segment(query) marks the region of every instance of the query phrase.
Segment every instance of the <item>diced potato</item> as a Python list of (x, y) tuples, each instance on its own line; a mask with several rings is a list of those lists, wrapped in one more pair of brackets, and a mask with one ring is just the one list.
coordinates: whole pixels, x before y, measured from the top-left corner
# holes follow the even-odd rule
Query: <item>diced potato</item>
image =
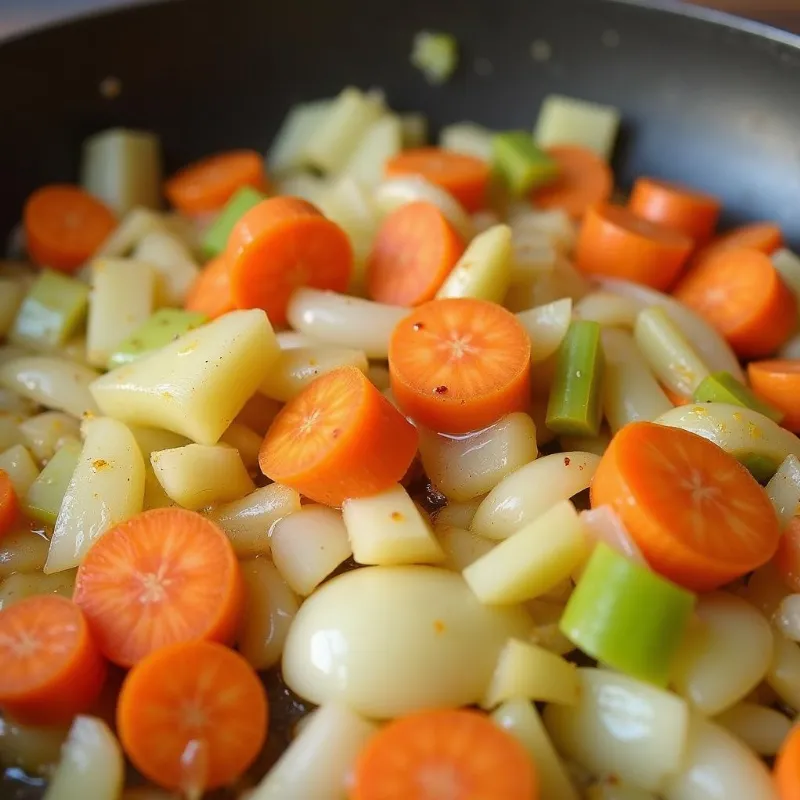
[(558, 503), (472, 564), (463, 571), (464, 578), (481, 601), (488, 604), (512, 604), (541, 596), (570, 576), (573, 570), (587, 558), (590, 549), (577, 513), (571, 502), (565, 500)]
[(7, 473), (18, 497), (24, 497), (39, 474), (39, 470), (29, 451), (23, 445), (15, 445), (0, 454), (0, 469)]
[(76, 716), (62, 750), (60, 762), (50, 780), (43, 800), (75, 800), (80, 797), (95, 800), (117, 800), (123, 788), (125, 765), (121, 748), (110, 728), (100, 719), (88, 716)]
[(20, 281), (10, 278), (0, 277), (0, 339), (4, 338), (10, 331), (26, 293), (26, 286)]
[(248, 399), (235, 419), (237, 423), (245, 425), (263, 437), (282, 408), (283, 404), (278, 401), (268, 398), (259, 392), (255, 393)]
[(68, 728), (55, 727), (23, 726), (7, 717), (0, 719), (0, 763), (5, 767), (17, 767), (32, 775), (36, 775), (50, 772), (59, 760), (62, 746), (68, 734)]
[(140, 512), (143, 506), (145, 467), (141, 452), (131, 431), (119, 421), (107, 417), (86, 421), (84, 446), (77, 466), (70, 482), (56, 523), (44, 572), (49, 574), (72, 568), (79, 565), (91, 545), (110, 528)]
[(714, 721), (725, 728), (759, 755), (769, 757), (775, 756), (792, 728), (792, 722), (786, 715), (774, 709), (742, 701), (716, 717)]
[(341, 514), (333, 509), (321, 506), (305, 506), (301, 510), (282, 518), (273, 525), (270, 537), (273, 561), (280, 574), (292, 590), (303, 597), (308, 595), (342, 563), (351, 556), (351, 548)]
[(543, 648), (515, 639), (510, 639), (501, 652), (491, 681), (481, 702), (481, 707), (490, 710), (509, 700), (520, 698), (571, 705), (578, 705), (580, 692), (580, 681), (576, 666)]
[(31, 485), (26, 494), (23, 505), (25, 513), (31, 518), (49, 525), (55, 524), (72, 477), (79, 461), (82, 448), (80, 440), (70, 440), (65, 442), (48, 462), (43, 470)]
[(531, 341), (531, 359), (533, 363), (543, 362), (551, 356), (556, 353), (568, 330), (572, 317), (572, 308), (573, 304), (571, 298), (564, 298), (516, 314), (517, 318), (529, 334)]
[(385, 162), (400, 152), (402, 145), (402, 127), (399, 117), (394, 114), (385, 114), (368, 127), (342, 169), (342, 173), (351, 177), (366, 187), (375, 187), (383, 178)]
[(132, 258), (150, 265), (156, 271), (155, 305), (179, 307), (183, 305), (189, 290), (200, 272), (199, 268), (192, 254), (184, 242), (166, 230), (153, 230), (139, 240), (133, 252)]
[(168, 497), (184, 508), (195, 510), (241, 498), (253, 491), (255, 487), (237, 450), (227, 445), (210, 445), (190, 444), (183, 447), (152, 452), (150, 462), (156, 477)]
[(595, 321), (606, 327), (619, 327), (632, 330), (635, 325), (641, 306), (629, 298), (603, 291), (598, 291), (587, 295), (577, 302), (575, 308), (575, 316), (580, 319), (590, 321)]
[(238, 637), (239, 652), (256, 670), (266, 670), (277, 664), (280, 660), (289, 627), (299, 607), (299, 601), (270, 560), (266, 558), (255, 558), (243, 562), (241, 566), (245, 587), (245, 608)]
[(577, 225), (563, 209), (535, 210), (526, 199), (522, 199), (509, 208), (507, 218), (513, 234), (520, 238), (530, 233), (544, 234), (546, 238), (560, 253), (568, 255), (574, 248), (577, 238)]
[(478, 497), (471, 501), (459, 502), (451, 502), (450, 500), (446, 506), (435, 513), (432, 521), (435, 531), (442, 527), (446, 527), (451, 526), (459, 528), (469, 529), (476, 512), (483, 498)]
[(304, 156), (306, 145), (330, 110), (332, 102), (329, 98), (294, 105), (284, 119), (271, 145), (267, 159), (270, 175), (277, 177), (307, 165)]
[(495, 546), (496, 542), (479, 536), (463, 528), (436, 524), (434, 528), (440, 545), (445, 553), (445, 559), (441, 566), (460, 573), (471, 564), (487, 553)]
[(60, 448), (69, 442), (81, 441), (80, 422), (73, 416), (60, 412), (45, 412), (27, 419), (19, 424), (19, 429), (24, 439), (24, 443), (37, 461), (43, 464), (47, 463)]
[(266, 314), (259, 309), (231, 312), (181, 337), (159, 351), (113, 371), (93, 382), (91, 386), (92, 395), (103, 412), (125, 422), (161, 428), (182, 434), (200, 444), (215, 444), (263, 380), (280, 352)]
[(246, 468), (250, 471), (258, 470), (258, 457), (263, 438), (253, 430), (238, 422), (232, 422), (219, 441), (237, 449)]
[(434, 434), (426, 431), (420, 434), (420, 453), (426, 473), (433, 484), (449, 499), (460, 501), (470, 500), (485, 494), (493, 489), (506, 477), (527, 464), (535, 460), (538, 454), (535, 425), (527, 414), (517, 412), (508, 415), (492, 426), (475, 434), (457, 438)]
[(189, 444), (189, 439), (169, 431), (136, 425), (128, 426), (137, 442), (145, 464), (145, 488), (143, 504), (143, 510), (174, 506), (175, 504), (164, 491), (156, 476), (150, 461), (151, 454), (156, 451), (179, 448)]
[(774, 631), (774, 651), (773, 656), (766, 679), (768, 685), (775, 691), (782, 701), (790, 706), (796, 711), (800, 711), (800, 645), (787, 639), (780, 632)]
[(445, 149), (479, 158), (490, 163), (493, 158), (493, 141), (494, 133), (482, 126), (469, 122), (462, 122), (445, 126), (441, 131), (439, 138), (439, 146)]
[[(559, 254), (558, 250), (546, 233), (539, 231), (526, 231), (524, 235), (517, 233), (512, 234), (513, 251), (510, 278), (511, 288), (528, 285), (532, 287), (532, 298), (539, 292), (551, 291), (554, 295), (553, 299), (563, 297), (556, 279), (555, 270)], [(535, 304), (544, 304), (550, 300), (544, 299)], [(552, 286), (547, 286), (549, 280)], [(524, 308), (530, 308), (530, 304)]]
[(0, 585), (0, 610), (29, 597), (44, 594), (57, 594), (68, 598), (72, 597), (77, 570), (73, 569), (49, 575), (38, 572), (23, 573), (19, 572), (8, 577)]
[(296, 490), (276, 483), (260, 488), (242, 498), (215, 508), (208, 512), (207, 517), (217, 523), (227, 534), (237, 555), (243, 557), (269, 553), (270, 549), (270, 532), (274, 523), (282, 518), (301, 510), (301, 498)]
[(534, 138), (540, 147), (575, 144), (592, 149), (603, 159), (610, 160), (620, 122), (620, 114), (616, 108), (560, 95), (550, 95), (543, 101), (534, 132)]
[(437, 563), (444, 560), (444, 554), (430, 527), (411, 498), (401, 485), (396, 486), (375, 496), (349, 499), (343, 503), (342, 514), (352, 548), (355, 561), (361, 564), (388, 566), (404, 564)]
[(154, 231), (166, 231), (166, 224), (164, 218), (153, 211), (142, 207), (131, 208), (117, 227), (95, 253), (95, 257), (118, 258), (128, 256), (145, 236)]
[(27, 527), (20, 526), (19, 528), (4, 535), (0, 542), (0, 580), (4, 579), (16, 572), (32, 572), (41, 570), (47, 557), (48, 541), (44, 536), (32, 531)]

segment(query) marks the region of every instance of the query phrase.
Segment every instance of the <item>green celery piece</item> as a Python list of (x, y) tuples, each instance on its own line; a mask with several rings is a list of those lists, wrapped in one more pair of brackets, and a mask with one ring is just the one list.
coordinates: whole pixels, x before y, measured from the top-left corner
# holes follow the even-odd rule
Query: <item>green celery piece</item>
[(767, 455), (749, 452), (734, 452), (733, 454), (737, 459), (751, 474), (756, 481), (764, 486), (774, 475), (780, 466), (780, 463)]
[(605, 364), (601, 338), (601, 326), (595, 321), (572, 321), (559, 350), (555, 378), (551, 389), (546, 418), (546, 427), (558, 435), (594, 436), (598, 434), (602, 417), (602, 386)]
[(775, 422), (780, 423), (783, 418), (783, 414), (773, 407), (759, 399), (750, 389), (725, 371), (719, 371), (707, 376), (698, 386), (693, 395), (693, 402), (717, 402), (749, 408), (762, 414)]
[(154, 313), (127, 339), (119, 347), (109, 358), (108, 365), (109, 370), (132, 362), (162, 347), (182, 335), (208, 322), (207, 316), (201, 313), (172, 308), (162, 308)]
[(420, 31), (414, 37), (410, 59), (413, 66), (420, 70), (431, 84), (442, 84), (446, 82), (457, 68), (459, 56), (458, 49), (458, 43), (455, 37), (446, 33), (426, 31)]
[(225, 250), (228, 238), (236, 222), (250, 209), (266, 198), (265, 194), (249, 186), (244, 186), (234, 193), (208, 229), (203, 239), (203, 249), (209, 257), (214, 257), (220, 254)]
[(644, 567), (633, 562), (601, 541), (596, 547), (567, 604), (559, 624), (561, 632), (586, 654), (632, 677), (661, 686), (666, 686), (674, 658), (681, 644), (694, 607), (695, 595)]
[(63, 445), (54, 455), (30, 487), (25, 498), (25, 512), (35, 519), (49, 525), (55, 524), (65, 494), (78, 462), (82, 447), (76, 442), (70, 442)]
[(524, 131), (509, 131), (497, 134), (493, 138), (493, 166), (496, 173), (500, 175), (512, 193), (517, 196), (522, 196), (534, 188), (551, 182), (559, 176), (559, 168), (557, 162), (549, 156), (535, 144), (531, 135)]
[(51, 270), (44, 270), (35, 282), (24, 299), (11, 329), (9, 338), (15, 343), (28, 346), (40, 350), (47, 350), (64, 344), (76, 331), (84, 321), (87, 312), (90, 289), (88, 285), (76, 279)]

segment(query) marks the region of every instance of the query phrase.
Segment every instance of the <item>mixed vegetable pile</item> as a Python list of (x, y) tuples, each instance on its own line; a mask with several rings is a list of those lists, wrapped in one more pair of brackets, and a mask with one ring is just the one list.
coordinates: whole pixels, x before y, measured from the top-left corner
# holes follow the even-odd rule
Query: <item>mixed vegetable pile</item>
[[(0, 757), (9, 777), (45, 785), (47, 799), (198, 798), (216, 790), (263, 800), (799, 800), (800, 788), (800, 492), (800, 259), (784, 246), (779, 226), (763, 221), (718, 234), (719, 199), (647, 176), (616, 198), (609, 162), (620, 116), (611, 108), (560, 96), (546, 98), (534, 131), (493, 132), (471, 122), (448, 126), (431, 147), (422, 115), (392, 113), (381, 94), (348, 88), (335, 98), (299, 105), (286, 118), (267, 158), (248, 150), (217, 153), (161, 181), (158, 139), (152, 133), (102, 131), (85, 144), (81, 186), (42, 186), (25, 203), (15, 260), (0, 264)], [(290, 730), (275, 731), (276, 693), (267, 694), (263, 677), (281, 672), (282, 692), (310, 711)], [(264, 744), (277, 735), (290, 741), (277, 759)]]

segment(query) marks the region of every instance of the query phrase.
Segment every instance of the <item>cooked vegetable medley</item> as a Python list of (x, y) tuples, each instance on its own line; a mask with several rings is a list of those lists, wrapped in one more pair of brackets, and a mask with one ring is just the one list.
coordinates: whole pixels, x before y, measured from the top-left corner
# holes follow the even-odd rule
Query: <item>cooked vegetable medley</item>
[[(546, 99), (533, 131), (495, 131), (467, 121), (447, 127), (431, 146), (424, 116), (391, 112), (381, 94), (348, 88), (338, 96), (293, 107), (266, 158), (251, 149), (216, 153), (162, 180), (158, 138), (124, 129), (100, 132), (83, 147), (83, 186), (45, 185), (30, 195), (21, 213), (24, 251), (0, 267), (0, 755), (7, 779), (44, 787), (46, 800), (156, 800), (223, 796), (267, 800), (800, 800), (800, 501), (800, 261), (769, 221), (719, 232), (720, 199), (644, 175), (618, 202), (609, 162), (619, 122), (615, 109), (556, 95)], [(425, 34), (413, 57), (436, 82), (449, 74), (457, 54), (448, 36)]]

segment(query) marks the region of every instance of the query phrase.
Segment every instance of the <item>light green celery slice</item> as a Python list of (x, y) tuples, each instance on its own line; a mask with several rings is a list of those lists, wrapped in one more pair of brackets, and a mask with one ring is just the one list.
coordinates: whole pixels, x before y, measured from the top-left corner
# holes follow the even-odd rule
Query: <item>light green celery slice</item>
[(209, 257), (214, 257), (222, 253), (225, 249), (229, 235), (237, 221), (250, 209), (266, 198), (265, 194), (249, 186), (243, 186), (233, 195), (207, 230), (203, 239), (203, 249)]
[(782, 413), (757, 397), (751, 390), (728, 373), (723, 371), (710, 374), (697, 387), (692, 398), (694, 402), (716, 402), (737, 405), (755, 410), (777, 423), (780, 423), (783, 417)]
[(56, 520), (69, 484), (78, 462), (81, 450), (80, 444), (76, 442), (69, 442), (60, 448), (54, 455), (30, 487), (25, 498), (25, 512), (30, 516), (49, 525), (53, 525)]
[(534, 188), (551, 182), (558, 177), (559, 169), (557, 162), (549, 156), (535, 144), (531, 136), (526, 131), (508, 131), (494, 135), (493, 143), (493, 166), (513, 195), (521, 197)]

